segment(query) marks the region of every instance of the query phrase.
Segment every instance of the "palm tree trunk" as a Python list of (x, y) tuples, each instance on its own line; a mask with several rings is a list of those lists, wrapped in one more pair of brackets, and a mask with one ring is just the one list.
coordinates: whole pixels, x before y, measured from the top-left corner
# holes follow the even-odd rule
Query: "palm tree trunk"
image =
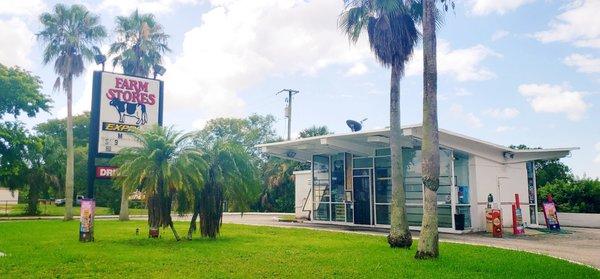
[(174, 227), (172, 220), (169, 224), (170, 227), (173, 233), (176, 240), (176, 241), (180, 241), (180, 238), (177, 232)]
[(66, 167), (65, 188), (65, 213), (64, 220), (73, 220), (73, 206), (74, 184), (74, 157), (73, 134), (73, 127), (72, 104), (72, 75), (68, 75), (67, 80), (67, 86), (66, 90), (67, 96), (67, 125), (66, 129), (67, 141), (67, 163)]
[(199, 212), (198, 210), (194, 209), (194, 211), (190, 224), (187, 237), (190, 241), (192, 239), (193, 233), (197, 229), (196, 222)]
[(419, 259), (437, 258), (439, 254), (438, 243), (439, 239), (438, 232), (437, 203), (437, 191), (439, 187), (439, 177), (440, 169), (438, 123), (437, 118), (437, 76), (436, 53), (435, 14), (435, 0), (425, 0), (423, 8), (423, 37), (424, 69), (423, 118), (422, 167), (422, 176), (424, 195), (424, 210), (418, 250), (415, 257)]
[(121, 221), (128, 221), (129, 219), (129, 213), (128, 206), (129, 208), (128, 201), (128, 195), (125, 187), (123, 185), (122, 189), (121, 202), (120, 206), (119, 219)]
[(397, 62), (392, 67), (390, 91), (390, 138), (391, 160), (392, 191), (391, 212), (391, 228), (388, 237), (388, 242), (391, 248), (397, 247), (408, 248), (412, 245), (412, 237), (409, 230), (407, 219), (405, 203), (406, 197), (403, 182), (404, 179), (402, 163), (402, 149), (401, 142), (402, 132), (400, 122), (400, 88), (399, 84), (402, 72), (401, 67)]

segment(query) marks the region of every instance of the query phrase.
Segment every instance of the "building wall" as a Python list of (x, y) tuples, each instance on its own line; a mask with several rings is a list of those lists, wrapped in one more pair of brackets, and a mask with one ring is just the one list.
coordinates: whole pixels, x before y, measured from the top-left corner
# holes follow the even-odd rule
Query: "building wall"
[(18, 190), (12, 191), (11, 191), (8, 189), (4, 188), (0, 188), (0, 205), (7, 204), (5, 203), (12, 204), (17, 204), (18, 200), (19, 193)]
[(525, 163), (502, 164), (477, 156), (471, 156), (472, 162), (470, 162), (472, 185), (476, 185), (471, 197), (475, 206), (472, 210), (473, 221), (473, 230), (485, 230), (485, 210), (487, 203), (487, 198), (490, 193), (494, 196), (494, 203), (500, 203), (502, 212), (503, 226), (508, 227), (512, 226), (512, 205), (515, 201), (514, 193), (519, 194), (521, 202), (521, 206), (524, 222), (531, 224), (529, 212), (528, 200), (527, 173)]
[[(308, 219), (310, 214), (310, 209), (311, 211), (313, 205), (311, 196), (308, 196), (310, 192), (311, 188), (311, 171), (309, 170), (307, 171), (298, 171), (294, 172), (295, 182), (295, 214), (296, 218), (301, 218)], [(306, 210), (308, 211), (303, 211), (303, 208), (306, 203)]]
[[(558, 212), (558, 219), (561, 226), (562, 227), (566, 226), (573, 227), (600, 228), (600, 214), (582, 213), (570, 213)], [(545, 225), (545, 220), (543, 212), (538, 212), (537, 217), (538, 215), (539, 225)]]

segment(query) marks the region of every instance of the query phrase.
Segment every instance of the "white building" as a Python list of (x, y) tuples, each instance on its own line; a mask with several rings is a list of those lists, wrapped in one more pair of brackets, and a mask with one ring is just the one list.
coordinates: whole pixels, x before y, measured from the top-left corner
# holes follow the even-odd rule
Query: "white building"
[(16, 190), (12, 191), (6, 188), (1, 188), (0, 186), (0, 206), (7, 204), (17, 204), (18, 202), (18, 197), (19, 193), (18, 190)]
[[(296, 172), (296, 217), (309, 217), (314, 222), (389, 227), (391, 189), (390, 172), (389, 129), (323, 136), (259, 145), (264, 152), (280, 157), (305, 162), (311, 162), (311, 170)], [(519, 194), (524, 223), (537, 224), (537, 203), (533, 160), (561, 158), (569, 155), (573, 148), (517, 150), (440, 129), (440, 187), (438, 191), (438, 210), (440, 231), (452, 232), (467, 231), (485, 230), (485, 211), (489, 193), (493, 196), (495, 202), (502, 210), (504, 226), (512, 225), (511, 205), (515, 202), (515, 194)], [(422, 126), (403, 126), (403, 159), (408, 219), (412, 229), (419, 229), (423, 210), (420, 153)]]

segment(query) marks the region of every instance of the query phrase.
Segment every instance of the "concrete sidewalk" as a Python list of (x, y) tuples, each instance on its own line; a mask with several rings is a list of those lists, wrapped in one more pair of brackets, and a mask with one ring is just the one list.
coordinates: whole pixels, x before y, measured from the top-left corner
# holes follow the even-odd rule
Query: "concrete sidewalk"
[[(505, 230), (505, 238), (493, 238), (485, 233), (452, 234), (440, 233), (440, 240), (446, 242), (460, 243), (486, 246), (530, 252), (547, 255), (590, 266), (600, 270), (600, 229), (580, 228), (570, 228), (563, 228), (568, 233), (558, 234), (546, 233), (531, 229), (527, 229), (527, 235), (515, 237)], [(278, 217), (292, 214), (274, 213), (244, 213), (242, 217), (241, 213), (224, 213), (223, 223), (239, 224), (261, 226), (269, 226), (289, 228), (300, 228), (384, 236), (388, 234), (388, 229), (383, 228), (348, 226), (306, 222), (301, 223), (279, 222)], [(0, 217), (0, 222), (14, 220), (60, 220), (63, 216), (41, 216), (37, 217)], [(191, 215), (177, 216), (173, 215), (174, 221), (190, 222)], [(95, 216), (99, 220), (115, 220), (119, 217), (115, 215)], [(131, 215), (131, 220), (147, 220), (146, 215)], [(418, 232), (413, 231), (413, 237), (418, 240)]]

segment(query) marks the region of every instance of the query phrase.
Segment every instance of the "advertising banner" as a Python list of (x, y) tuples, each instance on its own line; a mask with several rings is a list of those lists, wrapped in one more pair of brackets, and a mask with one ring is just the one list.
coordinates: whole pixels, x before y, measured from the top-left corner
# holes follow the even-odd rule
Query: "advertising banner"
[(123, 148), (139, 146), (139, 144), (131, 133), (135, 129), (143, 129), (159, 123), (159, 113), (162, 106), (160, 102), (161, 86), (160, 81), (151, 79), (130, 76), (105, 72), (101, 72), (99, 84), (98, 133), (98, 153), (113, 155)]
[(94, 240), (93, 233), (94, 220), (95, 210), (95, 201), (91, 199), (82, 199), (80, 209), (80, 229), (79, 240), (83, 242), (89, 242)]
[(558, 219), (556, 207), (554, 203), (551, 198), (548, 198), (548, 201), (543, 203), (543, 207), (544, 215), (546, 223), (548, 229), (553, 230), (560, 230), (560, 225)]

